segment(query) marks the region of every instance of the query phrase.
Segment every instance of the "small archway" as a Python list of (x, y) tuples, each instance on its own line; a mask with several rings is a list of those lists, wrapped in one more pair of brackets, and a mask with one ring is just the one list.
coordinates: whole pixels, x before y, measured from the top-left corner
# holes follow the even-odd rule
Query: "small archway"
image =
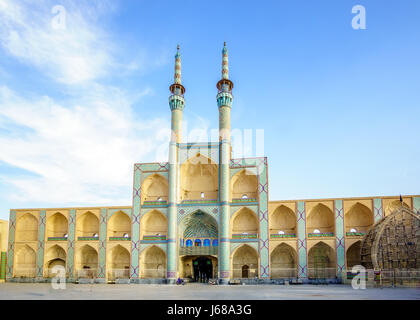
[(141, 221), (141, 233), (143, 238), (150, 236), (163, 236), (167, 237), (168, 227), (168, 222), (166, 216), (161, 212), (157, 210), (153, 210), (144, 215)]
[(152, 246), (142, 251), (141, 258), (141, 266), (140, 270), (142, 278), (166, 278), (166, 253), (160, 248), (156, 246)]
[(282, 232), (281, 234), (292, 234), (296, 235), (296, 225), (297, 221), (295, 213), (289, 208), (283, 205), (281, 205), (275, 209), (270, 218), (269, 224), (270, 226), (270, 234), (278, 234)]
[(66, 218), (62, 213), (58, 212), (54, 214), (47, 218), (47, 226), (46, 224), (47, 232), (47, 238), (54, 237), (65, 237), (68, 233), (68, 222)]
[(50, 247), (46, 252), (44, 260), (44, 275), (47, 277), (53, 277), (57, 276), (57, 273), (52, 271), (55, 266), (60, 266), (64, 268), (65, 270), (66, 266), (66, 254), (65, 250), (61, 247), (57, 245), (53, 245), (55, 246)]
[(308, 257), (308, 278), (322, 278), (324, 279), (329, 278), (334, 278), (336, 275), (336, 258), (335, 251), (328, 245), (324, 242), (320, 241), (309, 250)]
[(196, 156), (192, 157), (183, 164), (181, 165), (180, 184), (180, 200), (213, 200), (218, 199), (219, 175), (218, 165), (210, 159), (198, 153)]
[(168, 180), (160, 174), (152, 174), (145, 179), (142, 184), (141, 191), (141, 197), (142, 203), (145, 201), (168, 201), (168, 197), (169, 189)]
[(37, 241), (38, 239), (38, 222), (37, 218), (33, 215), (29, 213), (26, 213), (17, 220), (15, 235), (16, 242), (17, 241)]
[(245, 244), (235, 250), (233, 254), (232, 263), (232, 272), (233, 278), (243, 278), (244, 273), (243, 272), (245, 266), (246, 272), (247, 278), (254, 278), (258, 277), (258, 254), (255, 249)]
[(351, 270), (353, 266), (357, 265), (361, 265), (361, 241), (358, 241), (354, 243), (347, 249), (346, 255), (347, 269)]
[(82, 215), (77, 218), (76, 229), (76, 233), (77, 237), (92, 237), (95, 235), (99, 234), (99, 221), (98, 217), (94, 214), (92, 212), (88, 211)]
[(98, 264), (98, 253), (94, 248), (89, 245), (85, 245), (78, 250), (77, 249), (76, 256), (76, 273), (79, 278), (96, 278), (97, 274)]
[(107, 226), (107, 236), (110, 237), (123, 237), (127, 234), (126, 238), (131, 236), (131, 221), (128, 215), (120, 211), (119, 211), (114, 214), (111, 217), (108, 221)]
[(351, 207), (344, 217), (345, 228), (346, 232), (350, 232), (365, 233), (370, 229), (374, 222), (373, 215), (372, 211), (364, 205), (358, 202)]
[(231, 199), (253, 198), (257, 199), (258, 193), (258, 179), (256, 175), (248, 170), (244, 169), (234, 175), (231, 180)]
[(235, 213), (232, 219), (232, 227), (231, 231), (232, 235), (247, 234), (258, 234), (259, 226), (258, 218), (255, 213), (251, 210), (243, 206), (239, 211)]
[(18, 249), (15, 255), (14, 268), (13, 266), (14, 277), (33, 278), (36, 276), (36, 253), (29, 245), (24, 245)]
[(118, 279), (129, 278), (130, 258), (130, 254), (128, 250), (122, 246), (118, 244), (118, 245), (114, 246), (108, 254), (107, 266), (108, 274), (108, 278), (113, 280)]
[(270, 265), (271, 277), (272, 279), (281, 278), (293, 278), (297, 276), (297, 255), (295, 250), (289, 245), (285, 243), (282, 243), (276, 247), (271, 254), (270, 259)]
[(308, 234), (317, 233), (316, 229), (320, 233), (325, 234), (334, 233), (335, 227), (335, 220), (334, 213), (326, 206), (322, 204), (318, 204), (309, 212), (307, 219), (307, 230)]

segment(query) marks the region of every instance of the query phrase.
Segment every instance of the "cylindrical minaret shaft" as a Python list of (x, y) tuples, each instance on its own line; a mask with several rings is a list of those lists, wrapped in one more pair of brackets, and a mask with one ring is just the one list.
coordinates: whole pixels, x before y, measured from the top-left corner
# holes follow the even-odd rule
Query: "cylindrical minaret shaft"
[(175, 282), (177, 275), (177, 204), (178, 172), (177, 174), (178, 161), (177, 152), (178, 148), (178, 144), (182, 142), (182, 121), (183, 111), (185, 103), (184, 98), (185, 89), (181, 83), (181, 58), (178, 45), (175, 57), (175, 66), (174, 83), (169, 87), (172, 94), (169, 99), (169, 103), (172, 115), (171, 116), (171, 139), (169, 149), (169, 186), (168, 221), (168, 232), (167, 255), (167, 277), (170, 282)]
[(217, 84), (218, 91), (217, 100), (219, 111), (219, 143), (220, 161), (219, 165), (220, 175), (220, 183), (219, 196), (221, 205), (220, 216), (220, 230), (219, 273), (220, 282), (227, 284), (231, 275), (230, 260), (230, 238), (229, 233), (230, 225), (230, 205), (229, 201), (230, 195), (230, 151), (231, 147), (230, 132), (230, 113), (233, 100), (232, 92), (233, 84), (229, 79), (228, 64), (228, 51), (225, 43), (222, 53), (223, 57), (222, 68), (222, 78)]

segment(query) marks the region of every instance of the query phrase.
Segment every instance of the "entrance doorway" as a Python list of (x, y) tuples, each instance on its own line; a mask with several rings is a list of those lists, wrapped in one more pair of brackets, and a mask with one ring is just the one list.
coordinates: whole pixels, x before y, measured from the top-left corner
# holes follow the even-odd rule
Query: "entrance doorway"
[(194, 281), (198, 282), (207, 283), (210, 278), (212, 278), (212, 273), (213, 269), (212, 260), (207, 257), (199, 257), (195, 259), (194, 258), (193, 263)]
[(242, 278), (249, 278), (249, 267), (248, 265), (244, 265), (242, 268)]

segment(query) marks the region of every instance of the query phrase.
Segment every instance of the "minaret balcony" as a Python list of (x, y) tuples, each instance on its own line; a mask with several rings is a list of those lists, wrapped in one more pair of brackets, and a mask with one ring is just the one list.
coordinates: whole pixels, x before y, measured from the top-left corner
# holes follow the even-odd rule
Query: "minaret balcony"
[(233, 103), (233, 95), (229, 92), (219, 92), (216, 97), (217, 99), (218, 107), (226, 106), (231, 107)]
[(169, 97), (169, 103), (171, 110), (171, 111), (176, 110), (180, 110), (182, 111), (184, 109), (185, 101), (183, 96), (174, 94)]

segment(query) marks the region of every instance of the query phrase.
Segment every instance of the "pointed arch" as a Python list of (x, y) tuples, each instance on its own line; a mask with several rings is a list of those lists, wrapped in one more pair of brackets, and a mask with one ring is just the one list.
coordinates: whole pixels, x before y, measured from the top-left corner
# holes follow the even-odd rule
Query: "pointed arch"
[[(359, 202), (355, 203), (345, 214), (344, 218), (345, 228), (346, 232), (367, 232), (371, 227), (374, 223), (374, 219), (372, 211), (367, 207)], [(354, 229), (355, 231), (350, 231)]]
[(253, 211), (246, 207), (243, 207), (235, 213), (231, 219), (231, 234), (258, 234), (259, 227), (259, 223), (257, 215)]
[(309, 213), (307, 217), (307, 232), (312, 234), (315, 230), (319, 230), (321, 234), (322, 233), (334, 233), (335, 229), (335, 220), (334, 213), (325, 205), (320, 203), (313, 207)]
[(280, 205), (280, 206), (276, 208), (272, 214), (271, 214), (269, 223), (270, 227), (270, 234), (276, 234), (281, 231), (285, 234), (296, 234), (296, 230), (297, 220), (295, 212), (289, 208), (284, 205)]
[(111, 249), (108, 254), (107, 264), (108, 278), (114, 280), (114, 279), (129, 278), (130, 254), (128, 250), (119, 244)]
[(26, 213), (23, 215), (17, 220), (15, 237), (16, 241), (37, 241), (38, 239), (38, 219), (32, 214), (30, 213)]
[(30, 247), (31, 246), (25, 244), (18, 249), (15, 254), (14, 268), (13, 269), (15, 277), (34, 278), (36, 275), (36, 254), (35, 250)]
[(99, 220), (97, 216), (91, 212), (87, 211), (77, 218), (76, 225), (76, 233), (77, 237), (91, 237), (95, 234), (99, 234)]
[(107, 237), (123, 237), (127, 234), (128, 237), (132, 236), (131, 235), (131, 220), (129, 216), (125, 213), (121, 211), (119, 211), (114, 214), (111, 217), (108, 221), (107, 226)]
[(247, 244), (244, 244), (239, 247), (235, 249), (235, 250), (232, 254), (232, 274), (233, 278), (253, 278), (258, 277), (258, 271), (259, 265), (258, 254), (256, 250)]
[(142, 217), (140, 225), (141, 227), (141, 231), (142, 237), (147, 236), (155, 236), (157, 235), (162, 236), (167, 236), (168, 230), (168, 221), (165, 215), (161, 211), (157, 210), (151, 210), (146, 214)]
[(79, 278), (95, 278), (97, 273), (98, 265), (98, 254), (97, 250), (88, 244), (87, 244), (79, 248), (76, 252), (76, 268), (77, 274)]
[(234, 175), (231, 180), (231, 199), (240, 199), (245, 197), (248, 198), (253, 198), (258, 199), (258, 179), (257, 175), (248, 170), (244, 169)]
[(181, 201), (185, 200), (218, 199), (219, 175), (218, 165), (209, 158), (198, 153), (181, 165), (180, 174), (180, 199)]
[(66, 266), (66, 253), (64, 249), (60, 246), (58, 245), (54, 245), (47, 250), (45, 254), (44, 263), (44, 275), (47, 277), (53, 277), (57, 274), (53, 272), (53, 268), (56, 266), (60, 266), (64, 267), (65, 270)]
[(66, 217), (61, 213), (57, 212), (47, 218), (47, 223), (46, 227), (47, 231), (47, 238), (50, 237), (64, 237), (67, 233), (68, 235), (68, 221)]
[(167, 179), (163, 176), (159, 174), (155, 173), (146, 178), (143, 182), (141, 186), (141, 199), (142, 203), (145, 201), (168, 201), (169, 188), (169, 184)]
[(359, 240), (352, 244), (347, 250), (346, 255), (347, 269), (350, 270), (353, 266), (357, 265), (361, 265), (361, 241)]
[(281, 278), (293, 278), (297, 276), (297, 254), (295, 249), (289, 245), (285, 243), (281, 243), (273, 250), (270, 256), (270, 265), (271, 277), (272, 279)]
[(166, 278), (166, 253), (160, 248), (154, 245), (146, 249), (141, 253), (141, 269), (140, 267), (141, 278)]
[(334, 278), (336, 275), (336, 257), (335, 250), (323, 241), (320, 241), (313, 246), (312, 246), (308, 253), (308, 278)]

